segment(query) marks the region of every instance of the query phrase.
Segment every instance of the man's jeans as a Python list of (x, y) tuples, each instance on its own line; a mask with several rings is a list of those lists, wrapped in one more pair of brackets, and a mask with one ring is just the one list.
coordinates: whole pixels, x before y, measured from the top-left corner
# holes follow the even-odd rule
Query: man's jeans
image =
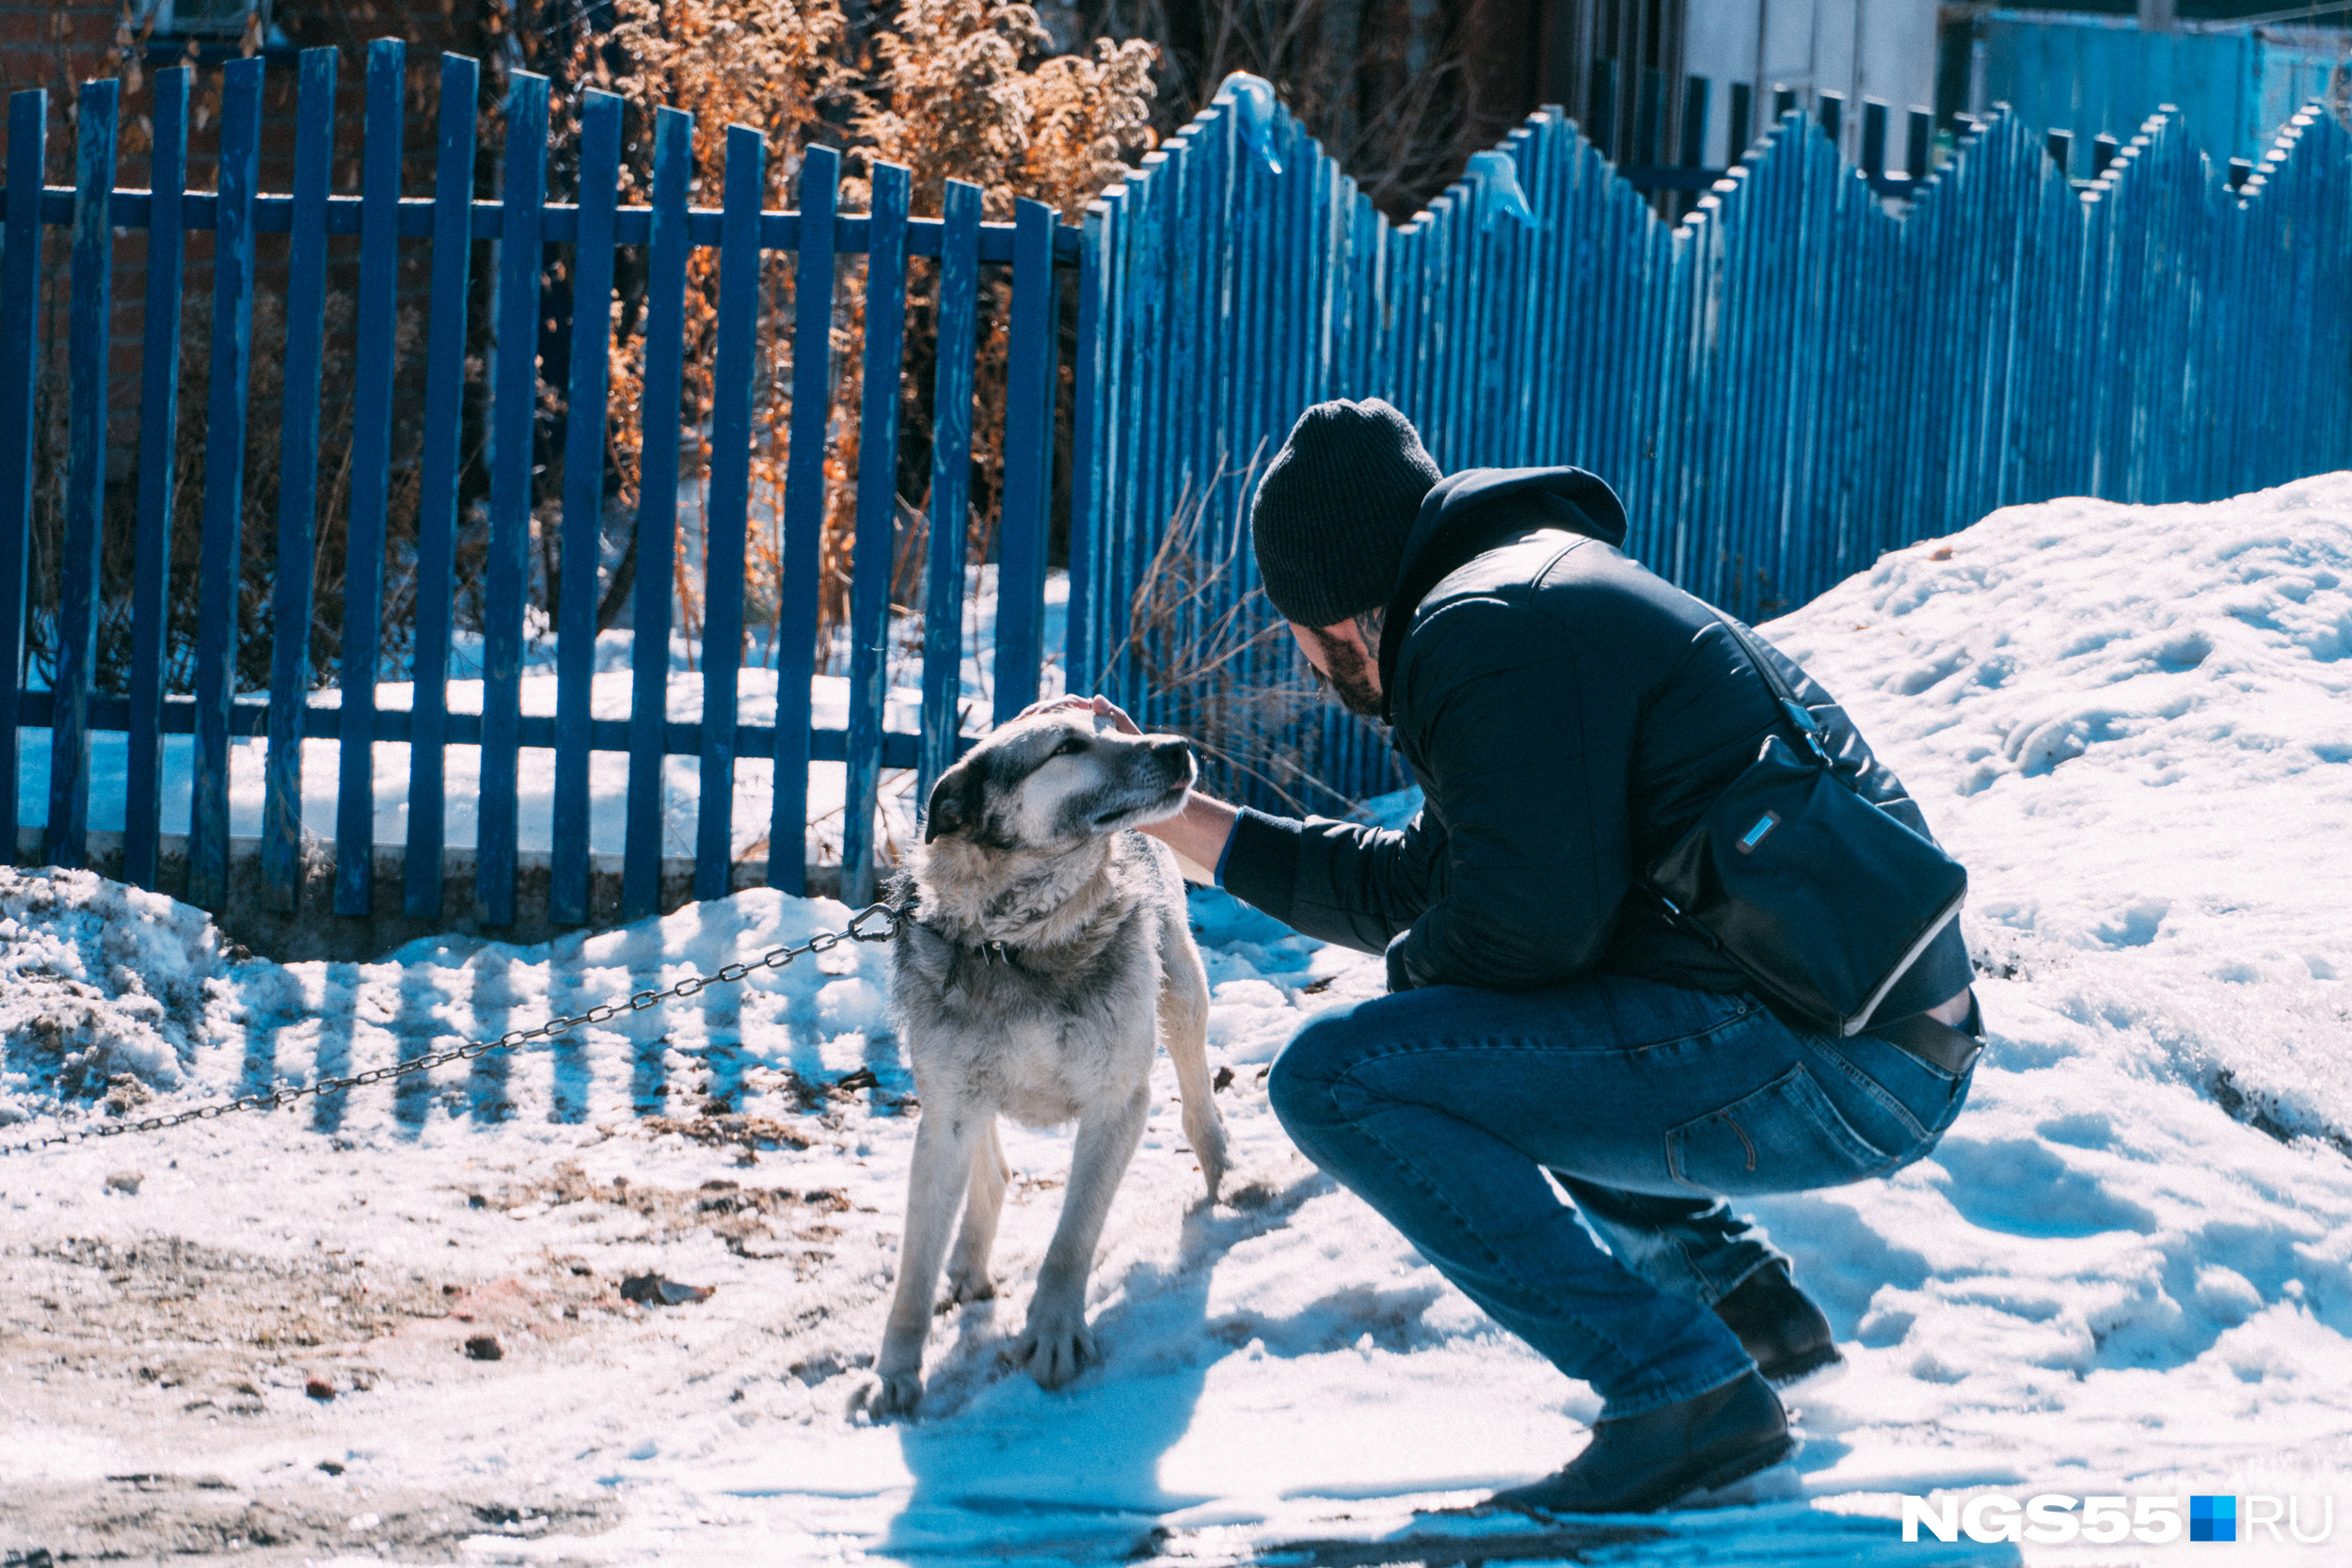
[[(1748, 994), (1712, 994), (1625, 976), (1593, 974), (1558, 988), (1509, 994), (1444, 985), (1382, 997), (1322, 1015), (1300, 1029), (1272, 1068), (1268, 1092), (1279, 1119), (1307, 1156), (1370, 1203), (1487, 1313), (1602, 1396), (1604, 1419), (1632, 1416), (1708, 1391), (1748, 1372), (1754, 1363), (1709, 1307), (1758, 1268), (1780, 1258), (1721, 1197), (1834, 1186), (1883, 1175), (1926, 1154), (1960, 1109), (1968, 1083), (1870, 1036), (1839, 1040), (1793, 1029)], [(1604, 1252), (1578, 1220), (1578, 1211), (1610, 1247)], [(1547, 1171), (1575, 1202), (1564, 1204)]]

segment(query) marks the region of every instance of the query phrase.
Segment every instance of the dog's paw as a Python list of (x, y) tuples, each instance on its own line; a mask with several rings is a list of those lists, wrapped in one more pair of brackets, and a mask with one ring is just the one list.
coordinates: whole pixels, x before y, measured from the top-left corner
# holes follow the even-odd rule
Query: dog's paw
[(1222, 1123), (1212, 1117), (1195, 1117), (1188, 1116), (1186, 1119), (1187, 1141), (1204, 1179), (1209, 1201), (1216, 1202), (1222, 1185), (1232, 1168)]
[(946, 1281), (946, 1291), (936, 1310), (942, 1312), (967, 1303), (994, 1299), (997, 1293), (993, 1282), (984, 1269), (968, 1272), (959, 1268), (949, 1270)]
[(1207, 1197), (1212, 1204), (1219, 1198), (1221, 1187), (1232, 1170), (1220, 1137), (1213, 1148), (1198, 1150), (1200, 1167), (1205, 1182)]
[(874, 1420), (911, 1419), (918, 1413), (924, 1388), (918, 1368), (891, 1372), (879, 1370), (853, 1402), (853, 1408), (860, 1408)]
[(1096, 1341), (1080, 1316), (1033, 1315), (1014, 1348), (1015, 1358), (1045, 1390), (1057, 1390), (1075, 1380), (1083, 1371), (1100, 1360)]

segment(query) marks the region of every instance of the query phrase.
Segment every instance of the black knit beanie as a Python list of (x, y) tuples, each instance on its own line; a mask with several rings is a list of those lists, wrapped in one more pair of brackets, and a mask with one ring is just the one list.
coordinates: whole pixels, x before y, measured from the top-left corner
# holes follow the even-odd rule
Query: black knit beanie
[(1376, 397), (1360, 403), (1338, 400), (1318, 404), (1301, 415), (1255, 491), (1250, 519), (1256, 561), (1268, 597), (1284, 619), (1310, 626), (1327, 626), (1386, 605), (1395, 589), (1407, 538), (1423, 499), (1442, 477), (1408, 419)]

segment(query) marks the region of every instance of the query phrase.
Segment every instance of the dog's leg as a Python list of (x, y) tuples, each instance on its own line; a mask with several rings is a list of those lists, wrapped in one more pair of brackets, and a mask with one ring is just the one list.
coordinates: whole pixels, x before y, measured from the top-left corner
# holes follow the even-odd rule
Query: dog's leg
[(947, 1300), (958, 1303), (993, 1298), (996, 1292), (988, 1269), (1009, 1174), (1009, 1166), (1003, 1152), (996, 1118), (992, 1115), (974, 1148), (970, 1187), (962, 1222), (947, 1268)]
[(906, 1221), (902, 1236), (896, 1291), (876, 1368), (881, 1386), (869, 1397), (867, 1408), (877, 1416), (913, 1414), (922, 1395), (921, 1357), (932, 1317), (932, 1297), (979, 1138), (982, 1114), (968, 1108), (929, 1104), (923, 1109), (913, 1153)]
[(1098, 1356), (1085, 1320), (1087, 1280), (1112, 1199), (1140, 1139), (1148, 1115), (1148, 1086), (1124, 1101), (1087, 1109), (1081, 1118), (1065, 1200), (1015, 1354), (1042, 1386), (1052, 1390), (1067, 1384)]
[(1164, 920), (1161, 948), (1162, 985), (1158, 1019), (1162, 1040), (1174, 1066), (1183, 1102), (1182, 1118), (1186, 1136), (1205, 1180), (1209, 1197), (1214, 1202), (1228, 1165), (1224, 1129), (1215, 1101), (1204, 1047), (1210, 998), (1205, 971), (1180, 906)]

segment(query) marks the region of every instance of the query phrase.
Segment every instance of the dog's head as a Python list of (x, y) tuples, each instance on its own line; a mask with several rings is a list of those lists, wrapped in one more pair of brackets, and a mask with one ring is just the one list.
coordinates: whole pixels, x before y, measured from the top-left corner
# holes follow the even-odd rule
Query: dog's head
[(928, 800), (924, 841), (953, 837), (991, 850), (1034, 851), (1071, 847), (1088, 839), (1164, 819), (1179, 811), (1198, 772), (1189, 743), (1173, 735), (1122, 735), (1108, 719), (1077, 708), (1040, 714), (993, 733), (939, 779)]

